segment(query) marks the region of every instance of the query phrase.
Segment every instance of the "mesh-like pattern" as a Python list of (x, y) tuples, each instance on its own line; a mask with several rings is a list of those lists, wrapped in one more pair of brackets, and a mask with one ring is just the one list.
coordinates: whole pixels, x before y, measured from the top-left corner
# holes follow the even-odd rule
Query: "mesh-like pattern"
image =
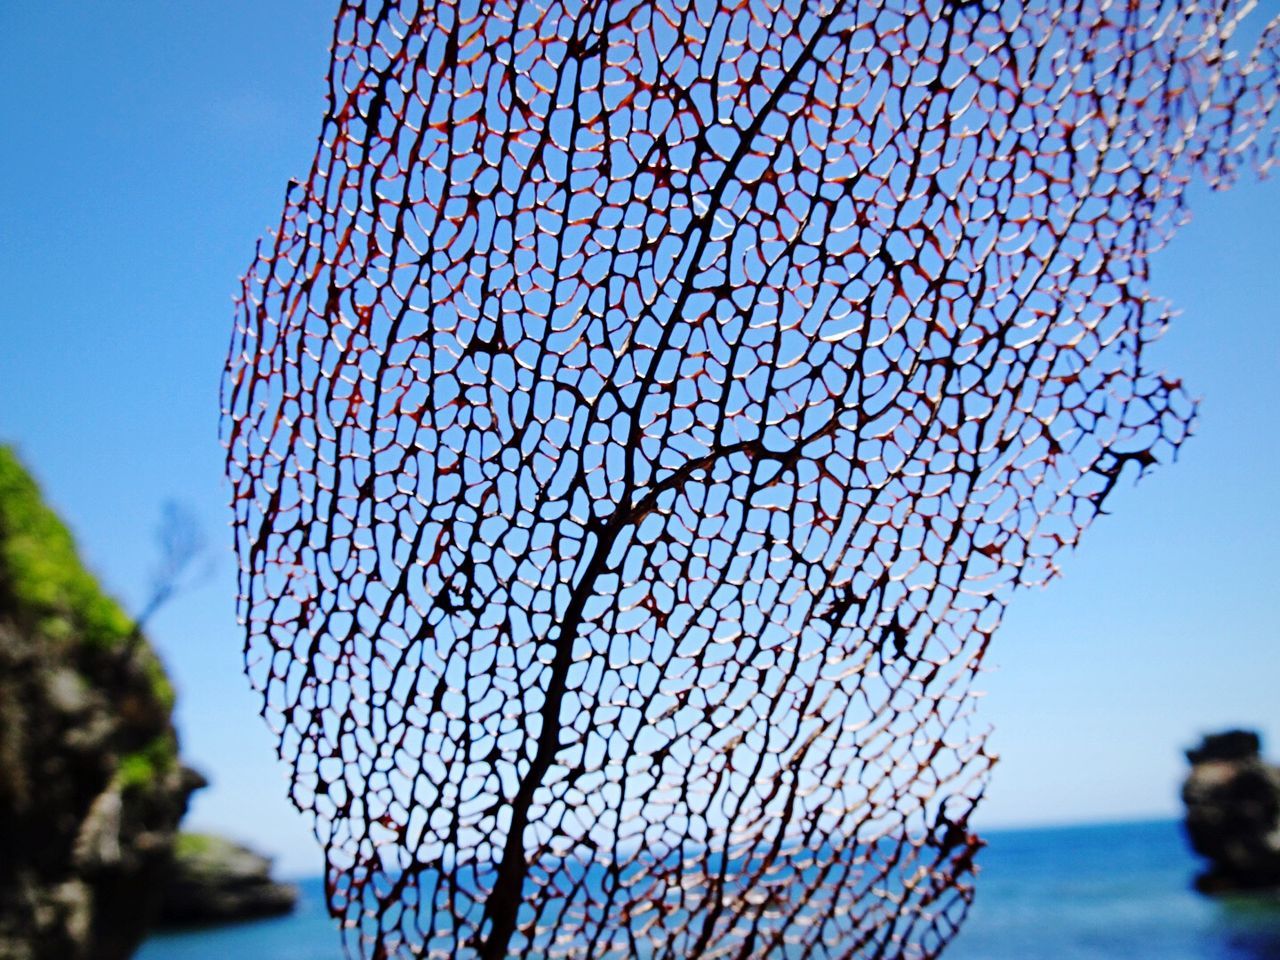
[(289, 187), (284, 215), (246, 277), (223, 394), (250, 676), (329, 859), (328, 896), (353, 952), (368, 956), (694, 957), (921, 957), (937, 955), (963, 919), (978, 840), (967, 825), (989, 765), (969, 688), (1013, 586), (1045, 581), (1123, 473), (1163, 458), (1186, 436), (1192, 404), (1142, 359), (1169, 313), (1147, 290), (1147, 256), (1180, 220), (1182, 187), (1198, 171), (1222, 182), (1245, 160), (1265, 167), (1275, 148), (1277, 26), (1272, 24), (1252, 57), (1223, 55), (1240, 10), (1229, 0), (1032, 0), (994, 4), (904, 0), (563, 0), (343, 3), (336, 22), (329, 103), (311, 175)]

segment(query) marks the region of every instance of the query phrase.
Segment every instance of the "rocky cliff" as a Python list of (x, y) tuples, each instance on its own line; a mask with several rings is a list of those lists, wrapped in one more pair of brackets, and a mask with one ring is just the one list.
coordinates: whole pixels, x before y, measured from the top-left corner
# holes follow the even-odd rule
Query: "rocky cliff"
[(1192, 768), (1182, 790), (1186, 811), (1186, 829), (1194, 851), (1209, 860), (1209, 868), (1197, 878), (1197, 888), (1210, 893), (1270, 889), (1280, 890), (1280, 767), (1262, 761), (1260, 736), (1250, 731), (1235, 730), (1205, 737), (1200, 745), (1186, 753)]
[(36, 485), (11, 450), (0, 446), (0, 960), (118, 960), (132, 954), (154, 912), (171, 857), (176, 829), (190, 793), (201, 781), (178, 763), (177, 741), (170, 717), (174, 694), (155, 655), (132, 621), (83, 567), (68, 530), (43, 502)]
[(293, 910), (299, 897), (296, 886), (275, 882), (271, 876), (271, 860), (249, 849), (220, 837), (195, 833), (181, 833), (177, 839), (174, 867), (166, 887), (158, 920), (161, 926), (185, 926), (222, 923), (283, 914)]

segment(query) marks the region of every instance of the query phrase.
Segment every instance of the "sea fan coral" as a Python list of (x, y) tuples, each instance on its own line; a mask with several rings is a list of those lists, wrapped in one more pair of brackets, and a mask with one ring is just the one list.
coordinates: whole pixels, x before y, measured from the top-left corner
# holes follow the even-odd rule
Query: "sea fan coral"
[(1275, 154), (1279, 25), (1271, 24), (1251, 55), (1231, 53), (1230, 39), (1249, 5), (1228, 0), (1036, 0), (980, 3), (931, 0), (438, 0), (346, 0), (336, 18), (328, 102), (315, 160), (247, 274), (223, 389), (248, 672), (328, 858), (328, 897), (352, 952), (371, 957), (928, 957), (945, 947), (968, 908), (977, 840), (968, 822), (990, 766), (969, 688), (1013, 587), (1046, 581), (1125, 471), (1164, 459), (1185, 438), (1193, 408), (1176, 383), (1143, 363), (1169, 312), (1147, 287), (1147, 257), (1183, 218), (1183, 187), (1197, 174), (1219, 183)]

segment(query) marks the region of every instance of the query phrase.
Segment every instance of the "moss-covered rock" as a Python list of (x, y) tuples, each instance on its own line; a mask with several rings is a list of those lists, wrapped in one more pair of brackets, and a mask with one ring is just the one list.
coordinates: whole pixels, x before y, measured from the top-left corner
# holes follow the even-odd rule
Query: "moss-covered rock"
[(0, 960), (115, 960), (129, 956), (145, 932), (169, 866), (176, 828), (199, 778), (179, 765), (177, 739), (171, 720), (174, 693), (156, 655), (131, 619), (83, 566), (69, 531), (42, 500), (38, 487), (10, 448), (0, 446)]

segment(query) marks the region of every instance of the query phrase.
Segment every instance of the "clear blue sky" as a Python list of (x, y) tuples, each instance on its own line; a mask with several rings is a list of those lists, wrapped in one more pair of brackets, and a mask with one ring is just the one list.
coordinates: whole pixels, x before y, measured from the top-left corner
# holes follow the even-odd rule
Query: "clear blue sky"
[[(331, 0), (87, 3), (0, 3), (0, 83), (8, 119), (0, 165), (0, 327), (0, 441), (14, 442), (76, 534), (92, 567), (133, 610), (143, 603), (156, 550), (152, 535), (166, 497), (189, 503), (216, 547), (216, 574), (163, 611), (151, 632), (180, 689), (178, 723), (187, 757), (215, 782), (194, 801), (191, 825), (226, 832), (277, 854), (289, 873), (317, 873), (322, 858), (284, 797), (285, 782), (241, 668), (217, 403), (218, 381), (232, 322), (231, 296), (261, 231), (278, 217), (287, 178), (305, 173), (320, 124)], [(1120, 491), (1051, 588), (1017, 596), (990, 656), (984, 712), (1001, 756), (983, 815), (987, 826), (1163, 816), (1175, 814), (1183, 748), (1203, 731), (1238, 723), (1260, 728), (1280, 756), (1279, 506), (1280, 448), (1280, 180), (1242, 183), (1229, 194), (1192, 193), (1195, 219), (1155, 261), (1155, 285), (1184, 311), (1155, 355), (1204, 400), (1199, 428), (1177, 464)]]

